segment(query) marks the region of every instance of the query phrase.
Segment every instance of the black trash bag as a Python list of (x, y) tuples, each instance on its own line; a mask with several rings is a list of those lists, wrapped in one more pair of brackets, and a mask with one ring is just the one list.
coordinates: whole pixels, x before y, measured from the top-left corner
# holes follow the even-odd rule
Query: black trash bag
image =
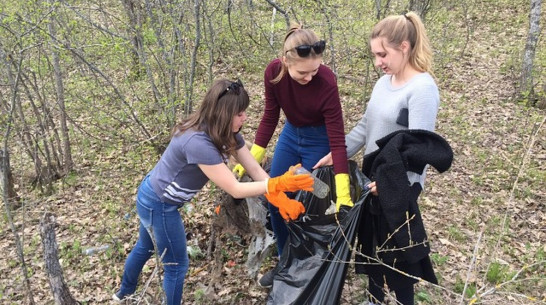
[(361, 208), (369, 191), (367, 187), (370, 181), (358, 168), (355, 161), (349, 161), (351, 188), (351, 194), (354, 204), (353, 208), (342, 208), (336, 218), (336, 214), (325, 215), (325, 212), (336, 199), (334, 172), (331, 166), (318, 169), (312, 172), (330, 186), (330, 193), (326, 198), (321, 199), (305, 191), (298, 192), (296, 199), (304, 204), (307, 213), (297, 221), (288, 223), (289, 235), (277, 266), (272, 288), (267, 301), (267, 305), (310, 304), (323, 305), (339, 303), (351, 254), (350, 249), (354, 243), (359, 222)]

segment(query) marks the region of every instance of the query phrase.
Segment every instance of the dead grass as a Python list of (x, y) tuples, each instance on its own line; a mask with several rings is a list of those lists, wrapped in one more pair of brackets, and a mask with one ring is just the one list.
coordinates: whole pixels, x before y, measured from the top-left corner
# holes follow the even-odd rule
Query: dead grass
[[(463, 57), (448, 63), (439, 79), (442, 101), (437, 130), (453, 147), (455, 158), (452, 169), (441, 175), (431, 170), (420, 202), (425, 223), (432, 245), (435, 268), (440, 280), (439, 288), (423, 283), (416, 286), (420, 304), (546, 304), (545, 262), (546, 218), (546, 131), (544, 111), (527, 108), (510, 100), (514, 93), (513, 79), (507, 64), (512, 61), (512, 48), (502, 48), (497, 39), (510, 41), (511, 35), (499, 35), (503, 28), (477, 27)], [(86, 304), (109, 304), (112, 292), (119, 286), (124, 260), (136, 239), (138, 220), (133, 214), (134, 196), (138, 183), (144, 174), (155, 162), (154, 158), (142, 157), (139, 161), (112, 157), (126, 151), (120, 146), (108, 157), (97, 155), (100, 160), (84, 161), (78, 171), (76, 180), (59, 182), (55, 196), (27, 201), (24, 208), (15, 213), (16, 227), (23, 241), (35, 301), (39, 304), (53, 304), (41, 256), (41, 247), (38, 235), (38, 221), (46, 210), (58, 215), (57, 238), (66, 280), (76, 298)], [(192, 261), (184, 292), (185, 304), (264, 304), (268, 293), (247, 278), (244, 266), (247, 241), (244, 236), (222, 235), (218, 237), (222, 245), (221, 258), (206, 256), (211, 237), (211, 220), (219, 192), (209, 188), (200, 194), (190, 215), (183, 215), (187, 230), (192, 236), (190, 244), (201, 249), (205, 255)], [(21, 275), (11, 231), (6, 224), (0, 233), (0, 246), (4, 255), (0, 258), (0, 303), (5, 304), (20, 304), (24, 302)], [(351, 93), (357, 90), (360, 97), (366, 91), (342, 77), (340, 82), (347, 129), (355, 125), (364, 111), (364, 104)], [(249, 109), (250, 122), (244, 132), (247, 140), (252, 140), (261, 112), (261, 81), (259, 76), (248, 76), (249, 82), (244, 82), (255, 102)], [(366, 279), (356, 276), (350, 269), (341, 304), (360, 304), (364, 299)], [(111, 249), (93, 256), (81, 255), (82, 248), (110, 243)], [(158, 281), (153, 278), (148, 290), (147, 303), (157, 304)], [(156, 267), (151, 260), (142, 274), (146, 280)], [(154, 155), (150, 149), (144, 146), (132, 148), (144, 156)], [(221, 280), (208, 287), (212, 279), (219, 276)], [(266, 261), (264, 270), (275, 262)], [(221, 274), (212, 274), (212, 270), (221, 270)], [(520, 25), (516, 33), (526, 28)], [(467, 292), (463, 299), (463, 289)]]

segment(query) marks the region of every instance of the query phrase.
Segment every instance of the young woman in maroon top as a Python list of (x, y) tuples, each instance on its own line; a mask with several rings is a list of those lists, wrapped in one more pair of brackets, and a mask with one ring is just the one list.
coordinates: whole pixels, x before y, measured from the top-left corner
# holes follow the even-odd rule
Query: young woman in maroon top
[[(311, 171), (313, 166), (328, 152), (332, 152), (336, 189), (336, 203), (338, 211), (341, 205), (352, 206), (349, 189), (348, 165), (342, 112), (335, 73), (322, 63), (322, 55), (325, 49), (325, 41), (319, 39), (312, 30), (304, 29), (299, 25), (295, 25), (286, 33), (281, 57), (270, 62), (264, 72), (265, 102), (265, 110), (252, 147), (251, 152), (258, 162), (262, 161), (268, 144), (278, 124), (281, 108), (286, 117), (286, 121), (275, 148), (270, 173), (272, 177), (283, 174), (291, 165), (299, 163), (305, 168)], [(277, 239), (278, 254), (280, 255), (288, 235), (287, 227), (277, 209), (270, 204), (271, 220), (272, 226)], [(260, 281), (261, 286), (271, 286), (264, 275)], [(245, 173), (239, 165), (233, 169), (241, 176)]]

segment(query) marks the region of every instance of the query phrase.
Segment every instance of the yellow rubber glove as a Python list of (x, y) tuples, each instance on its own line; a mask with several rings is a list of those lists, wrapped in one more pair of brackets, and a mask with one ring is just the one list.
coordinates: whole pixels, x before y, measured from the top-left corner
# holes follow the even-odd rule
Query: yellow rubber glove
[(336, 174), (335, 177), (336, 193), (337, 197), (336, 202), (336, 211), (339, 212), (341, 205), (349, 206), (350, 207), (354, 206), (354, 205), (350, 196), (350, 180), (348, 174), (343, 173), (341, 174)]
[[(251, 148), (250, 152), (254, 158), (258, 163), (261, 163), (264, 157), (265, 157), (266, 149), (258, 145), (254, 144), (253, 144)], [(233, 173), (236, 173), (239, 178), (240, 178), (244, 175), (246, 171), (242, 165), (241, 164), (237, 164), (233, 169)]]

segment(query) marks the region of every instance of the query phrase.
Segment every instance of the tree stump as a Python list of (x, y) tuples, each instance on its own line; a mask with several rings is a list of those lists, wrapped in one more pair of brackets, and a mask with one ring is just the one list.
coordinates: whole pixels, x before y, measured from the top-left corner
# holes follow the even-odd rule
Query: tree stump
[[(220, 196), (220, 209), (218, 215), (213, 222), (213, 230), (217, 232), (236, 234), (250, 241), (248, 249), (248, 255), (246, 263), (248, 278), (256, 279), (258, 272), (263, 261), (269, 254), (275, 242), (274, 236), (272, 231), (266, 229), (268, 211), (264, 196), (250, 197), (242, 199), (235, 199), (225, 192)], [(247, 182), (251, 180), (246, 174), (241, 180), (241, 182)]]
[(45, 213), (40, 224), (40, 235), (41, 235), (46, 271), (49, 279), (50, 287), (54, 297), (55, 303), (60, 305), (64, 305), (81, 304), (73, 298), (64, 280), (62, 268), (60, 265), (58, 255), (58, 250), (55, 233), (55, 216), (50, 213)]

